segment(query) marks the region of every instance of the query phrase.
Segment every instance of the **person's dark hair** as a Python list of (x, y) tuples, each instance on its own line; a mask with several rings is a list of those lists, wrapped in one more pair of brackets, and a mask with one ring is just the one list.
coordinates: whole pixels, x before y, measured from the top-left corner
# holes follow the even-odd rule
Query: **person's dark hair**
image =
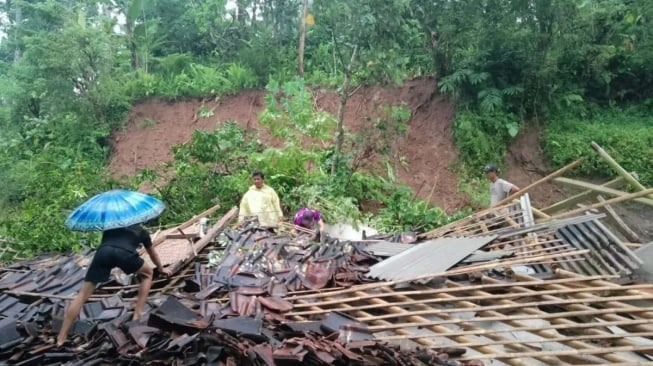
[(260, 177), (261, 179), (265, 179), (264, 173), (260, 171), (254, 171), (251, 176), (252, 178), (256, 177)]
[(308, 220), (314, 220), (314, 212), (311, 210), (307, 210), (303, 213), (303, 217), (301, 218)]
[(492, 172), (499, 173), (499, 167), (493, 164), (487, 164), (483, 169), (485, 173)]

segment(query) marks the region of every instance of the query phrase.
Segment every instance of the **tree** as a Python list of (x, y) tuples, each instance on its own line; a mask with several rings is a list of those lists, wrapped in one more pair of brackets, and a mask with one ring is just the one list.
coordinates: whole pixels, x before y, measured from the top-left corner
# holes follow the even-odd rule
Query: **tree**
[(374, 64), (376, 53), (380, 50), (390, 50), (398, 47), (398, 39), (402, 33), (401, 28), (405, 21), (403, 16), (407, 8), (407, 1), (401, 0), (395, 0), (379, 2), (372, 0), (338, 1), (322, 0), (317, 0), (313, 3), (315, 16), (316, 26), (322, 27), (331, 38), (331, 43), (337, 62), (337, 66), (344, 76), (343, 82), (339, 91), (340, 97), (334, 155), (331, 171), (333, 175), (336, 172), (342, 152), (344, 137), (344, 113), (347, 102), (352, 93), (351, 84), (354, 76), (370, 63)]
[(303, 77), (304, 73), (304, 67), (303, 63), (304, 59), (304, 51), (305, 45), (307, 16), (308, 0), (303, 0), (302, 7), (300, 23), (300, 31), (298, 53), (298, 72), (299, 76)]

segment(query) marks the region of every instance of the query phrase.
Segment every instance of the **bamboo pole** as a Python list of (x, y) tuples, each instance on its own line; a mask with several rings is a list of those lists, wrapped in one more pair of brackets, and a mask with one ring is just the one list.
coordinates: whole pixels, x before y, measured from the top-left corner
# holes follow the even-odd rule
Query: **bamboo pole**
[[(586, 200), (590, 198), (595, 192), (591, 190), (587, 190), (583, 192), (570, 197), (562, 201), (560, 201), (547, 207), (542, 209), (543, 212), (550, 215), (567, 208), (573, 206)], [(607, 182), (600, 185), (601, 187), (612, 188), (616, 189), (622, 185), (626, 181), (622, 176)]]
[(556, 219), (569, 216), (582, 215), (583, 213), (592, 209), (603, 207), (603, 206), (613, 204), (630, 200), (644, 196), (649, 195), (653, 193), (653, 188), (629, 194), (610, 199), (602, 202), (595, 203), (589, 206), (576, 209), (571, 211), (565, 212), (552, 216), (551, 215), (551, 219)]
[[(641, 184), (637, 179), (630, 174), (604, 150), (595, 142), (591, 142), (591, 146), (604, 160), (608, 165), (612, 168), (629, 183), (636, 187), (640, 191), (645, 191), (646, 187)], [(653, 194), (648, 196), (653, 199)]]
[[(484, 222), (486, 224), (499, 224), (505, 216), (513, 215), (517, 215), (521, 213), (521, 210), (512, 212), (508, 210), (514, 204), (508, 204), (499, 207), (495, 206), (473, 214), (462, 219), (425, 233), (419, 234), (418, 237), (425, 238), (430, 238), (440, 233), (455, 230), (465, 230), (473, 228), (478, 228), (480, 222)], [(508, 213), (500, 213), (506, 211)], [(491, 233), (493, 229), (488, 232)]]
[[(614, 210), (611, 205), (607, 205), (603, 207), (603, 210), (606, 214), (607, 219), (615, 225), (624, 236), (628, 240), (634, 242), (641, 242), (641, 240), (637, 234), (628, 226)], [(596, 197), (598, 202), (604, 202), (605, 200), (600, 194)]]
[(532, 212), (537, 216), (540, 218), (547, 219), (551, 218), (549, 217), (551, 216), (547, 214), (541, 210), (534, 207), (531, 207)]
[[(577, 188), (588, 189), (592, 191), (617, 197), (623, 196), (629, 194), (626, 192), (606, 187), (573, 179), (563, 177), (559, 177), (554, 179), (555, 182), (570, 186)], [(632, 200), (633, 201), (645, 204), (653, 207), (653, 199), (645, 198), (637, 198)]]

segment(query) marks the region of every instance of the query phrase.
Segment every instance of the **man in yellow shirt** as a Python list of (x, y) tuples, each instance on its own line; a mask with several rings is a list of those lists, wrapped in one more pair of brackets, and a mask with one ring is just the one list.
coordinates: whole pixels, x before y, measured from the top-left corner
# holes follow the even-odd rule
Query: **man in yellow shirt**
[(264, 183), (264, 173), (257, 171), (252, 174), (252, 178), (254, 185), (250, 187), (243, 197), (240, 204), (239, 219), (241, 223), (245, 217), (257, 215), (260, 227), (275, 228), (283, 221), (283, 214), (281, 210), (279, 198), (275, 190)]

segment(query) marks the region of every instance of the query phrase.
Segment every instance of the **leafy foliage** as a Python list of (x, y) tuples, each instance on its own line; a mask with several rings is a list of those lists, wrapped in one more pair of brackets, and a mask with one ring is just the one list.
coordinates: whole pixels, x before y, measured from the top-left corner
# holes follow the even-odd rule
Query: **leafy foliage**
[(546, 137), (543, 142), (545, 151), (555, 166), (562, 166), (581, 157), (585, 158), (577, 171), (582, 174), (597, 176), (613, 177), (615, 173), (600, 157), (589, 148), (591, 141), (595, 142), (601, 146), (618, 162), (627, 170), (636, 172), (644, 186), (653, 186), (653, 127), (653, 121), (648, 113), (610, 111), (598, 114), (588, 120), (582, 120), (575, 118), (568, 118), (556, 121), (549, 126), (546, 133)]
[[(64, 214), (91, 194), (117, 185), (102, 170), (110, 150), (110, 131), (120, 126), (133, 100), (141, 98), (219, 97), (224, 94), (267, 85), (270, 93), (260, 118), (273, 135), (287, 142), (281, 149), (262, 146), (232, 123), (212, 132), (197, 132), (190, 143), (175, 148), (174, 179), (158, 191), (171, 205), (163, 220), (176, 221), (207, 206), (219, 197), (225, 207), (237, 201), (252, 168), (274, 171), (268, 180), (279, 189), (290, 211), (297, 205), (319, 205), (327, 215), (364, 218), (358, 207), (364, 199), (382, 203), (378, 224), (383, 228), (429, 227), (449, 220), (443, 213), (409, 197), (409, 193), (396, 187), (389, 168), (387, 179), (360, 171), (360, 159), (367, 154), (383, 155), (402, 133), (410, 116), (402, 106), (385, 106), (366, 134), (374, 144), (357, 144), (350, 134), (349, 150), (340, 162), (327, 138), (333, 135), (333, 116), (314, 109), (311, 89), (305, 86), (338, 88), (343, 97), (363, 83), (398, 83), (410, 76), (431, 75), (438, 80), (437, 91), (450, 94), (459, 107), (453, 134), (460, 153), (463, 170), (473, 171), (489, 161), (501, 161), (506, 143), (531, 121), (553, 120), (543, 143), (554, 164), (561, 165), (584, 152), (590, 139), (599, 142), (629, 169), (637, 170), (645, 183), (651, 184), (650, 108), (653, 104), (653, 4), (643, 0), (508, 0), (504, 1), (448, 0), (314, 0), (307, 11), (315, 21), (307, 26), (305, 56), (306, 81), (296, 79), (297, 43), (301, 0), (197, 0), (119, 0), (107, 1), (32, 0), (3, 2), (0, 47), (0, 172), (6, 187), (0, 194), (0, 234), (21, 244), (24, 253), (77, 246), (80, 237), (62, 228)], [(581, 168), (586, 173), (601, 173), (605, 167), (591, 157)], [(132, 183), (155, 179), (152, 172), (142, 172)], [(461, 190), (477, 192), (482, 183), (473, 181)], [(611, 112), (617, 108), (625, 110), (636, 104), (644, 112)], [(332, 162), (339, 162), (333, 174), (325, 173)]]
[(301, 78), (281, 84), (275, 80), (271, 80), (267, 87), (268, 93), (265, 98), (266, 107), (261, 113), (259, 117), (260, 122), (270, 130), (273, 136), (280, 138), (285, 141), (286, 146), (302, 146), (304, 137), (323, 142), (332, 136), (336, 123), (334, 117), (323, 110), (316, 110), (313, 106), (315, 97), (307, 87)]
[(519, 123), (516, 116), (506, 113), (478, 114), (470, 112), (460, 112), (456, 117), (453, 136), (456, 144), (459, 150), (459, 156), (464, 165), (472, 171), (477, 172), (481, 167), (490, 162), (501, 162), (505, 153), (505, 148), (508, 141), (518, 133), (519, 129)]

